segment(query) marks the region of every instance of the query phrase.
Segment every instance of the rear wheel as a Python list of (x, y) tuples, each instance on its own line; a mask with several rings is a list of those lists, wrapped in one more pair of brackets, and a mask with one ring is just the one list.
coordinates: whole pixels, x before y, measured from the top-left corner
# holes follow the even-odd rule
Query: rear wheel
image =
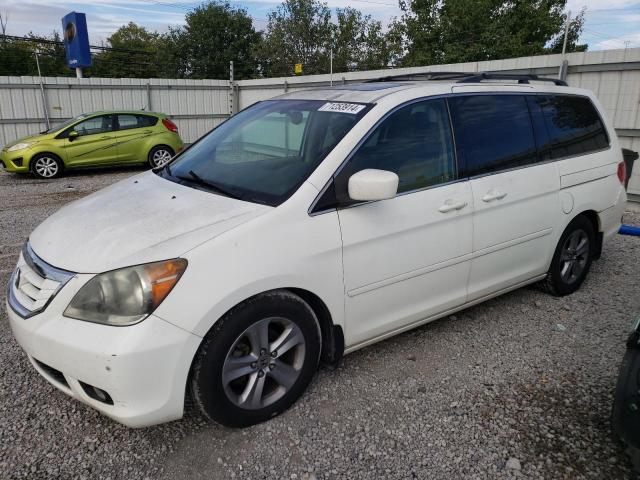
[(148, 161), (149, 165), (153, 168), (161, 167), (168, 163), (172, 158), (174, 154), (173, 150), (169, 147), (165, 145), (160, 145), (152, 148), (148, 156)]
[(558, 243), (546, 278), (541, 284), (544, 290), (556, 296), (562, 296), (570, 294), (578, 290), (588, 273), (592, 262), (595, 245), (595, 233), (594, 228), (590, 220), (583, 216), (578, 216), (567, 226)]
[(56, 156), (49, 153), (35, 155), (31, 160), (30, 165), (31, 172), (38, 178), (47, 179), (54, 178), (60, 175), (62, 171), (62, 161)]
[(321, 339), (318, 321), (311, 307), (299, 297), (287, 291), (272, 291), (249, 299), (233, 309), (214, 325), (213, 329), (206, 336), (194, 360), (190, 385), (192, 398), (206, 417), (227, 426), (242, 427), (262, 422), (277, 415), (292, 405), (305, 390), (317, 369), (320, 355)]

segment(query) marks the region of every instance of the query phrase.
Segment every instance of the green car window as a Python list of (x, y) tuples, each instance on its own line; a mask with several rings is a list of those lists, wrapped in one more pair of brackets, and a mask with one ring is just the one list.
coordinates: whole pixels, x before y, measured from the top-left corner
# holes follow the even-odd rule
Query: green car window
[(158, 119), (159, 118), (147, 115), (125, 114), (120, 114), (117, 116), (118, 124), (118, 129), (121, 130), (150, 127), (153, 126), (157, 123)]
[(108, 115), (93, 117), (77, 124), (72, 128), (77, 132), (79, 136), (83, 136), (102, 133), (108, 132), (112, 131), (112, 116)]

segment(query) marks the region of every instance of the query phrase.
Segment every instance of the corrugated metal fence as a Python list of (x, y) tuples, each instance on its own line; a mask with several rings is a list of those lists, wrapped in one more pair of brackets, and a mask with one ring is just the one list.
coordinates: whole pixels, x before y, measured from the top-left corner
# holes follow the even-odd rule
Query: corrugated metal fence
[(42, 98), (46, 99), (47, 111), (51, 124), (59, 123), (83, 113), (104, 110), (135, 109), (163, 112), (171, 115), (178, 125), (185, 141), (192, 142), (225, 119), (229, 113), (229, 82), (224, 80), (124, 79), (95, 78), (81, 79), (61, 77), (43, 77), (42, 87), (38, 77), (0, 77), (0, 145), (29, 134), (36, 133), (46, 128), (46, 116)]
[[(254, 103), (289, 91), (355, 82), (394, 74), (436, 71), (487, 71), (511, 73), (533, 73), (543, 76), (557, 76), (563, 61), (562, 55), (545, 55), (501, 60), (400, 69), (237, 81), (231, 86), (228, 80), (104, 79), (44, 78), (41, 86), (39, 77), (0, 77), (0, 144), (43, 130), (46, 124), (43, 97), (52, 123), (64, 120), (85, 112), (100, 110), (127, 109), (143, 109), (167, 113), (175, 120), (185, 141), (192, 142), (225, 119), (229, 114)], [(570, 85), (590, 89), (596, 93), (613, 122), (623, 147), (640, 150), (640, 48), (567, 54), (564, 58), (566, 62), (566, 79)], [(640, 194), (640, 165), (635, 170), (629, 189), (633, 193)]]

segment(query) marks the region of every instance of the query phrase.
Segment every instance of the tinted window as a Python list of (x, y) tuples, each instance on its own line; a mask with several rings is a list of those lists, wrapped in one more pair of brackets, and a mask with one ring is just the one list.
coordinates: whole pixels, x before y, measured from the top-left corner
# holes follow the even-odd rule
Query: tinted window
[(287, 199), (311, 173), (344, 136), (369, 110), (369, 105), (309, 100), (270, 100), (253, 105), (227, 120), (180, 155), (159, 174), (174, 181), (247, 200), (276, 206)]
[(72, 128), (74, 130), (81, 136), (103, 133), (112, 131), (112, 117), (109, 115), (94, 117), (79, 123)]
[(584, 97), (574, 96), (533, 96), (535, 102), (541, 109), (548, 136), (547, 141), (540, 146), (543, 154), (549, 158), (558, 158), (583, 154), (608, 147), (609, 142), (605, 129), (590, 99)]
[(142, 128), (152, 126), (157, 123), (157, 117), (153, 117), (146, 115), (124, 114), (118, 114), (118, 121), (119, 129), (122, 130), (137, 128)]
[(363, 169), (379, 169), (395, 172), (399, 178), (399, 192), (415, 190), (454, 180), (456, 173), (452, 139), (447, 108), (444, 100), (430, 100), (409, 105), (398, 110), (385, 119), (372, 133), (351, 159), (337, 180), (338, 184), (338, 191), (346, 192), (349, 176)]
[(529, 111), (524, 96), (516, 95), (474, 95), (453, 97), (449, 99), (459, 158), (464, 166), (466, 176), (472, 176), (526, 165), (537, 161), (536, 148)]

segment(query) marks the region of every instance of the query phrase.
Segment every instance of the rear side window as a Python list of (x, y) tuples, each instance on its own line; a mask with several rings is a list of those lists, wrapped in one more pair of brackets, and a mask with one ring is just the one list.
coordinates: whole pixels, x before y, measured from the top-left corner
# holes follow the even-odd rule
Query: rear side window
[(398, 193), (425, 188), (454, 180), (456, 176), (456, 169), (451, 131), (445, 100), (439, 99), (413, 103), (398, 110), (385, 119), (372, 133), (350, 160), (338, 179), (345, 192), (349, 176), (363, 169), (379, 169), (395, 172), (399, 178)]
[(608, 147), (609, 143), (605, 128), (594, 106), (589, 98), (577, 96), (545, 95), (533, 97), (535, 102), (541, 110), (548, 138), (539, 146), (544, 157), (554, 159), (584, 154)]
[(118, 117), (119, 130), (123, 130), (137, 128), (143, 128), (152, 126), (156, 124), (158, 119), (154, 117), (147, 115), (125, 114), (119, 114)]
[(474, 176), (527, 165), (537, 161), (536, 147), (531, 120), (525, 97), (520, 95), (473, 95), (452, 97), (449, 100), (459, 159), (464, 169), (464, 176)]

